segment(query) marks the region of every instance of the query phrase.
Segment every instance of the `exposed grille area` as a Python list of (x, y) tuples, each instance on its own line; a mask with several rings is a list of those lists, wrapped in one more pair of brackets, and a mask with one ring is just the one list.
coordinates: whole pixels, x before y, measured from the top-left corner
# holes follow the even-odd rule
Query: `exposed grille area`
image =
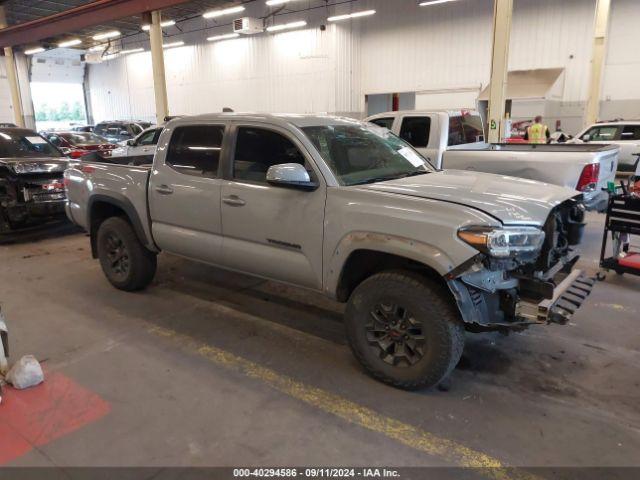
[(585, 210), (581, 203), (576, 199), (572, 199), (556, 207), (550, 214), (544, 226), (545, 235), (545, 239), (541, 253), (536, 266), (536, 270), (546, 272), (570, 253), (571, 248), (576, 246), (581, 243), (585, 225), (584, 221), (585, 217)]

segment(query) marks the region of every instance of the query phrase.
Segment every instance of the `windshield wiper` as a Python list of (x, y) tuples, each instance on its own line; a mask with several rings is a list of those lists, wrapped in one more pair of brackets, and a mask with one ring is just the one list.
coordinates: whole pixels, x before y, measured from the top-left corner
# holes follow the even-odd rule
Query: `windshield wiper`
[(430, 173), (432, 172), (426, 171), (417, 171), (409, 173), (403, 173), (398, 175), (392, 176), (387, 176), (375, 177), (351, 184), (352, 185), (360, 185), (388, 181), (406, 178)]

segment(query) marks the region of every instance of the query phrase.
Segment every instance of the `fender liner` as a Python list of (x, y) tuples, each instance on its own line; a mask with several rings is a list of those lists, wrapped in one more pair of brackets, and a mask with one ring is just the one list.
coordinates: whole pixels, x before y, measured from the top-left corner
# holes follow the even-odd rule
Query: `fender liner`
[(99, 203), (104, 203), (112, 205), (120, 209), (125, 213), (133, 228), (136, 235), (142, 244), (146, 246), (149, 250), (158, 252), (158, 250), (152, 239), (147, 236), (140, 218), (137, 211), (130, 200), (125, 196), (118, 193), (112, 192), (108, 195), (100, 194), (96, 194), (90, 197), (87, 208), (87, 224), (90, 230), (91, 242), (91, 248), (93, 257), (97, 259), (96, 232), (93, 227), (92, 215), (94, 204)]

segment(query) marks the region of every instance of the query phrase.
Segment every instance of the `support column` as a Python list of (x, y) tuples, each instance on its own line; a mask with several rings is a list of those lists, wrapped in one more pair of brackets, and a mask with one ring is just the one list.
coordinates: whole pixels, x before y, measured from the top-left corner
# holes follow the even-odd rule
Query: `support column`
[(490, 92), (488, 112), (488, 143), (499, 143), (503, 137), (503, 120), (505, 116), (506, 92), (508, 72), (509, 47), (513, 6), (513, 0), (494, 0), (494, 16)]
[[(20, 127), (24, 127), (24, 120), (22, 104), (18, 80), (17, 68), (16, 65), (12, 47), (5, 47), (4, 52), (6, 72), (10, 90), (12, 106), (15, 124)], [(7, 27), (5, 8), (4, 6), (0, 6), (0, 29), (3, 29)]]
[(608, 33), (610, 10), (610, 0), (597, 0), (595, 19), (593, 52), (591, 66), (591, 74), (587, 105), (584, 118), (585, 126), (589, 126), (597, 121), (600, 113), (600, 100), (602, 85), (603, 70), (606, 53), (606, 41)]
[(157, 124), (159, 125), (163, 123), (165, 119), (169, 114), (165, 72), (162, 32), (161, 25), (161, 15), (160, 11), (152, 11), (151, 16), (150, 38), (153, 72)]

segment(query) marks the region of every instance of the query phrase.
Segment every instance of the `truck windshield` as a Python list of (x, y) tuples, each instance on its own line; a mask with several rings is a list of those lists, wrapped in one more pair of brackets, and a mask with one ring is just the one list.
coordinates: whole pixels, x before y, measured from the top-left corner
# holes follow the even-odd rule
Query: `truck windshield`
[(0, 157), (7, 158), (38, 157), (46, 156), (47, 157), (62, 157), (61, 153), (51, 144), (35, 132), (26, 134), (10, 132), (0, 132)]
[(348, 186), (389, 180), (430, 173), (436, 171), (434, 167), (411, 146), (384, 128), (373, 125), (339, 125), (308, 127), (302, 129), (341, 183)]

